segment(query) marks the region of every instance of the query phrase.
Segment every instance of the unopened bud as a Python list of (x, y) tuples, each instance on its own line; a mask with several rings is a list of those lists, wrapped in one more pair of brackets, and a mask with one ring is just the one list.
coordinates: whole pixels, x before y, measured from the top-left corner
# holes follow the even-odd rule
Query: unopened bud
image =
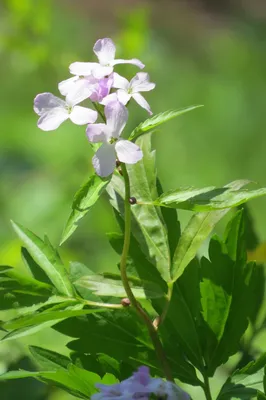
[(129, 203), (132, 205), (136, 204), (137, 202), (136, 198), (134, 197), (130, 197), (129, 199)]
[(121, 304), (125, 307), (127, 307), (131, 305), (129, 298), (124, 298), (121, 300)]

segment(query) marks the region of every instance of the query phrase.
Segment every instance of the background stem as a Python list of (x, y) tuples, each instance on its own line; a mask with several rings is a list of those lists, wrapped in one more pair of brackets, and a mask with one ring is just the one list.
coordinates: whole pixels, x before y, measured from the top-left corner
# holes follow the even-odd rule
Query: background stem
[(126, 269), (126, 265), (130, 243), (131, 227), (131, 207), (129, 202), (130, 194), (130, 186), (129, 177), (126, 168), (125, 164), (122, 163), (121, 166), (125, 184), (124, 216), (125, 223), (124, 242), (122, 254), (121, 256), (120, 267), (121, 278), (126, 292), (131, 304), (134, 308), (147, 327), (150, 336), (157, 356), (161, 364), (164, 373), (167, 380), (171, 381), (173, 380), (170, 368), (161, 342), (157, 332), (151, 320), (145, 311), (136, 299), (130, 287), (127, 275)]

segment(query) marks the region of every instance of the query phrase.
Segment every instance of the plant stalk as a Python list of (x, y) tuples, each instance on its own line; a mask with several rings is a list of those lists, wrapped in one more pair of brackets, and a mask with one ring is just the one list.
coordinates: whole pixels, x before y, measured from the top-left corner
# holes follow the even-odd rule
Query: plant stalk
[(206, 400), (212, 400), (212, 397), (210, 388), (209, 379), (207, 375), (208, 374), (204, 374), (204, 382), (203, 389), (205, 394)]
[(130, 196), (130, 183), (129, 178), (125, 164), (121, 162), (121, 167), (124, 179), (125, 187), (124, 214), (125, 225), (124, 240), (123, 250), (121, 255), (120, 268), (121, 278), (126, 292), (131, 304), (135, 309), (138, 314), (145, 324), (147, 328), (153, 344), (157, 357), (161, 363), (162, 369), (164, 373), (167, 380), (173, 381), (172, 374), (161, 342), (157, 332), (151, 320), (146, 312), (142, 307), (135, 297), (130, 287), (127, 275), (126, 266), (130, 243), (131, 229), (131, 206), (129, 202)]

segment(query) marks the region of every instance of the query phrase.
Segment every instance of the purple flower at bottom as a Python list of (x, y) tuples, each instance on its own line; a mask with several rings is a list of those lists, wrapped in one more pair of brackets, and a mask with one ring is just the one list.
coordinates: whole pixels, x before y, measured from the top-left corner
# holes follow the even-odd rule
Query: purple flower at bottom
[(92, 160), (95, 171), (99, 176), (106, 177), (113, 173), (116, 165), (116, 158), (123, 163), (134, 164), (141, 160), (143, 156), (141, 149), (133, 142), (123, 139), (120, 136), (125, 126), (128, 119), (128, 112), (125, 106), (118, 101), (109, 102), (105, 108), (106, 124), (101, 123), (99, 124), (88, 125), (86, 132), (88, 138), (90, 142), (95, 143), (103, 142), (102, 146), (96, 152)]
[(149, 400), (151, 395), (155, 395), (158, 399), (173, 400), (189, 400), (190, 396), (175, 384), (171, 382), (162, 380), (161, 378), (151, 378), (150, 376), (148, 367), (142, 366), (133, 375), (133, 376), (119, 383), (110, 386), (101, 384), (96, 384), (96, 387), (101, 390), (101, 392), (93, 395), (90, 400), (140, 400)]

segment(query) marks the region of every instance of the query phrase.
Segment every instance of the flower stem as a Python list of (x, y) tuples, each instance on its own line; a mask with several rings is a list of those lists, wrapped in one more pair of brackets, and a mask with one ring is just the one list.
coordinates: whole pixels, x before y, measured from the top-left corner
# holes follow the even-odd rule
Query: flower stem
[(204, 382), (203, 389), (205, 394), (206, 400), (212, 400), (212, 397), (210, 388), (209, 379), (207, 375), (208, 374), (204, 374)]
[(157, 357), (161, 364), (164, 373), (167, 380), (171, 381), (173, 380), (170, 368), (161, 342), (157, 332), (151, 320), (146, 312), (139, 303), (136, 299), (130, 287), (127, 275), (126, 269), (126, 265), (129, 249), (130, 244), (131, 228), (131, 207), (129, 202), (130, 194), (130, 183), (129, 178), (125, 164), (121, 162), (121, 167), (124, 179), (125, 187), (124, 214), (125, 225), (124, 240), (123, 250), (121, 255), (120, 268), (121, 278), (126, 292), (131, 304), (135, 309), (138, 314), (145, 324), (147, 328), (153, 344)]

